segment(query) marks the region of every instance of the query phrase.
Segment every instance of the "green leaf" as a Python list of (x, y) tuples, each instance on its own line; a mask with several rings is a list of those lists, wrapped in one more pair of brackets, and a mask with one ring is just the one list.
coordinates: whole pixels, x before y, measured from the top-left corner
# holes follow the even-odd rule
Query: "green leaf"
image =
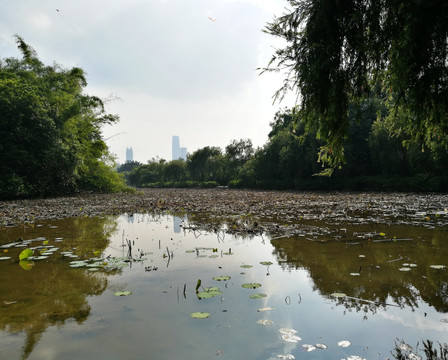
[(262, 286), (260, 283), (246, 283), (241, 285), (243, 286), (241, 287), (249, 289), (254, 289), (258, 288)]
[(210, 315), (210, 313), (202, 312), (195, 312), (190, 315), (192, 318), (199, 319), (204, 319), (209, 317)]
[(256, 293), (258, 294), (254, 294), (249, 297), (252, 299), (258, 299), (266, 297), (268, 295), (261, 293)]
[(201, 285), (201, 279), (198, 279), (197, 282), (196, 288), (196, 292), (198, 292), (198, 290)]
[(33, 250), (29, 249), (24, 249), (19, 255), (19, 260), (23, 260), (26, 259), (31, 256), (34, 252)]
[(222, 294), (218, 287), (208, 287), (210, 288), (206, 288), (205, 291), (197, 293), (198, 298), (202, 299), (207, 298), (215, 297), (216, 296)]
[(231, 279), (231, 276), (224, 275), (222, 276), (217, 276), (212, 278), (213, 280), (218, 281), (227, 281)]

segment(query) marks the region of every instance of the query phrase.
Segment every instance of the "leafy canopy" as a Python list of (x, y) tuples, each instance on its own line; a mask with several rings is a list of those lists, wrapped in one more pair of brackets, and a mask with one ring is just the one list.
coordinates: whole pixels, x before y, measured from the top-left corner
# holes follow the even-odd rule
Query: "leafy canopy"
[(61, 194), (83, 189), (106, 191), (118, 191), (124, 189), (124, 182), (121, 175), (114, 171), (114, 162), (102, 137), (101, 126), (117, 122), (119, 117), (106, 113), (102, 99), (85, 94), (83, 90), (87, 84), (83, 70), (79, 68), (65, 69), (58, 65), (46, 66), (39, 60), (35, 51), (16, 35), (16, 41), (22, 53), (22, 59), (8, 58), (0, 60), (0, 158), (0, 198), (9, 198), (54, 195)]
[(342, 1), (326, 0), (288, 0), (289, 8), (282, 16), (274, 18), (264, 31), (285, 41), (285, 46), (277, 49), (265, 71), (286, 71), (284, 83), (274, 96), (281, 99), (289, 90), (296, 92), (300, 101), (300, 117), (306, 124), (308, 130), (313, 129), (325, 143), (320, 152), (321, 159), (331, 167), (335, 167), (343, 163), (344, 153), (343, 144), (348, 135), (349, 127), (348, 112), (350, 103), (358, 104), (373, 92), (386, 100), (390, 110), (388, 118), (384, 120), (393, 135), (405, 135), (408, 140), (420, 143), (431, 149), (436, 143), (448, 148), (448, 20), (448, 2), (433, 0), (402, 1), (398, 0), (346, 0)]

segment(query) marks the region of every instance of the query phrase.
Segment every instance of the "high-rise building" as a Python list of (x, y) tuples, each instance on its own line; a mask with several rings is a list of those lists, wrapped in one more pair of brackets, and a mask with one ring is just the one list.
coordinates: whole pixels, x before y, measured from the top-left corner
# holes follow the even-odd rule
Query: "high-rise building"
[(177, 160), (181, 159), (186, 160), (187, 148), (185, 147), (180, 147), (180, 143), (179, 136), (173, 136), (172, 139), (172, 160)]
[(172, 160), (178, 160), (180, 157), (180, 143), (179, 136), (173, 136), (172, 139)]
[(132, 162), (133, 160), (133, 151), (132, 147), (128, 147), (130, 148), (126, 148), (126, 162)]

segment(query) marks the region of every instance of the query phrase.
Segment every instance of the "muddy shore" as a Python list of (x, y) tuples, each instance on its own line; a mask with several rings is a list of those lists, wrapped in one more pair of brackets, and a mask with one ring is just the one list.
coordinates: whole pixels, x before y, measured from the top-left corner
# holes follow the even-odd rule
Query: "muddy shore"
[(0, 202), (0, 224), (14, 223), (70, 217), (148, 213), (156, 211), (168, 211), (172, 213), (187, 213), (223, 215), (251, 215), (263, 217), (279, 216), (284, 219), (331, 217), (335, 215), (349, 217), (358, 216), (374, 218), (382, 217), (413, 218), (418, 214), (419, 218), (427, 219), (419, 214), (427, 214), (431, 220), (431, 213), (439, 220), (445, 219), (448, 205), (448, 194), (364, 193), (332, 193), (235, 190), (223, 188), (215, 189), (143, 189), (134, 194), (125, 193), (115, 194), (84, 194), (75, 196), (41, 199), (6, 201)]

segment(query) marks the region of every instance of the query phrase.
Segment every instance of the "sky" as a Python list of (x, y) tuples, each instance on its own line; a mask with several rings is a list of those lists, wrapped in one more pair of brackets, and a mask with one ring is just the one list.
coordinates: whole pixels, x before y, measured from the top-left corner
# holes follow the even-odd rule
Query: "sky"
[(111, 152), (120, 164), (124, 162), (127, 147), (133, 147), (134, 160), (144, 163), (152, 159), (171, 159), (171, 141), (174, 134), (180, 137), (180, 145), (190, 153), (207, 146), (217, 146), (224, 150), (233, 140), (250, 139), (256, 149), (267, 142), (270, 125), (277, 111), (294, 105), (295, 96), (291, 94), (284, 101), (273, 103), (273, 94), (282, 84), (284, 73), (261, 73), (257, 69), (267, 65), (277, 47), (281, 46), (278, 40), (262, 31), (266, 24), (284, 13), (287, 2), (283, 0), (71, 0), (0, 0), (0, 58), (21, 57), (13, 35), (20, 35), (27, 44), (35, 49), (40, 60), (49, 65), (56, 63), (65, 68), (80, 67), (86, 72), (88, 85), (84, 92), (106, 99), (106, 112), (119, 115), (120, 122), (101, 129)]

